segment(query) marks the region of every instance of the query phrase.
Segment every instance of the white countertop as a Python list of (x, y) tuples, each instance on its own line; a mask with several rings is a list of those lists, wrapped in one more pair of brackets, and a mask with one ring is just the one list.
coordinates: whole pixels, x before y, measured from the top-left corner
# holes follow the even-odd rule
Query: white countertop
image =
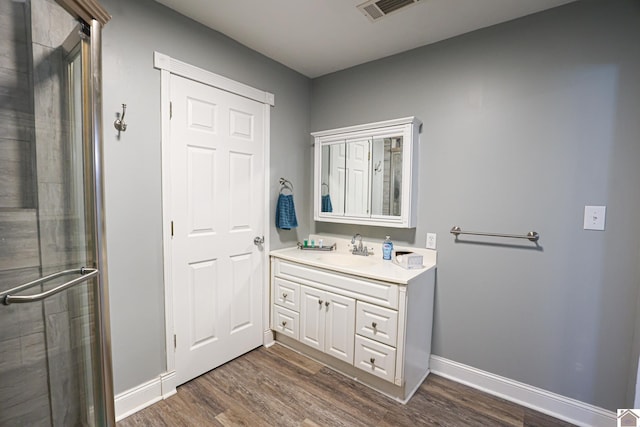
[(271, 251), (270, 256), (315, 267), (368, 278), (378, 280), (400, 284), (408, 284), (411, 280), (428, 271), (436, 268), (436, 251), (427, 249), (407, 247), (394, 247), (395, 250), (404, 251), (411, 251), (423, 255), (423, 269), (406, 269), (388, 260), (382, 260), (381, 243), (372, 244), (364, 240), (364, 244), (368, 247), (374, 247), (374, 255), (366, 256), (353, 255), (349, 251), (351, 245), (348, 240), (319, 235), (311, 236), (315, 240), (322, 238), (326, 245), (336, 242), (338, 250), (332, 251), (303, 250), (293, 247)]

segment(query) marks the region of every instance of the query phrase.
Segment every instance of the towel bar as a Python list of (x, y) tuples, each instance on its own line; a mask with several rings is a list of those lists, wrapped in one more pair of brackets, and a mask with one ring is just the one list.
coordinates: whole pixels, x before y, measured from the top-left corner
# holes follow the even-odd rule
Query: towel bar
[(526, 235), (518, 235), (510, 234), (494, 233), (478, 232), (468, 231), (464, 231), (458, 226), (454, 226), (449, 232), (457, 237), (461, 234), (469, 235), (488, 236), (493, 237), (514, 238), (527, 239), (533, 242), (537, 242), (540, 236), (537, 232), (533, 231), (528, 232)]
[[(5, 305), (9, 305), (15, 303), (25, 303), (43, 300), (52, 295), (59, 293), (76, 285), (86, 281), (99, 274), (98, 269), (82, 267), (81, 268), (65, 270), (38, 279), (15, 287), (0, 294), (0, 302)], [(12, 294), (29, 289), (60, 277), (74, 274), (80, 274), (81, 276), (58, 286), (45, 292), (33, 295), (25, 296), (17, 296)]]

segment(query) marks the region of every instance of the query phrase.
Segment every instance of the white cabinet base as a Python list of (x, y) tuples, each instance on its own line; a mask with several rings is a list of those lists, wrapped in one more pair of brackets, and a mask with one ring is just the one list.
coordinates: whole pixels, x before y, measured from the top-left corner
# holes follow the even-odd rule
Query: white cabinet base
[[(325, 267), (272, 256), (271, 282), (272, 286), (272, 312), (271, 325), (277, 340), (343, 374), (399, 401), (405, 403), (420, 386), (428, 374), (431, 345), (435, 275), (435, 265), (418, 272), (403, 281), (387, 280), (396, 276), (396, 266), (379, 261), (381, 271), (391, 273), (382, 275), (384, 280), (364, 274), (348, 274)], [(299, 310), (289, 310), (297, 306)]]
[(305, 345), (298, 341), (276, 332), (276, 343), (291, 349), (320, 363), (344, 375), (353, 380), (369, 387), (381, 393), (394, 400), (403, 404), (407, 403), (427, 377), (431, 370), (427, 369), (422, 376), (413, 383), (413, 388), (409, 389), (405, 386), (397, 386), (391, 383), (355, 367), (317, 350)]

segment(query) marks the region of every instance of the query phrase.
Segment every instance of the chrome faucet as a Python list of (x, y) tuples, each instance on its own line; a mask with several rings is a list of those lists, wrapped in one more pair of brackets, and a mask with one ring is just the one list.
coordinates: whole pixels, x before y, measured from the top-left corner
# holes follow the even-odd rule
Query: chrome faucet
[[(351, 244), (353, 245), (352, 254), (355, 255), (369, 256), (368, 250), (366, 246), (363, 247), (362, 238), (362, 236), (358, 233), (357, 233), (352, 237)], [(356, 241), (357, 238), (359, 242), (357, 246), (355, 245)]]

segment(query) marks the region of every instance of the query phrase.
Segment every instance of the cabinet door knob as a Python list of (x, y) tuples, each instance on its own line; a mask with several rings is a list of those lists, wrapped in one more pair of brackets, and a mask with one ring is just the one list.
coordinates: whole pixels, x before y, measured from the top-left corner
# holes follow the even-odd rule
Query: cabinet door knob
[(377, 327), (377, 323), (376, 322), (372, 322), (372, 324), (371, 324), (374, 329)]
[(283, 320), (282, 323), (282, 325), (283, 327), (287, 325), (286, 324), (287, 322)]
[(325, 301), (325, 305), (327, 308), (330, 304), (331, 303), (327, 301), (326, 303)]
[(375, 364), (375, 359), (376, 358), (372, 357), (370, 358), (370, 362), (372, 365)]
[(286, 299), (288, 294), (287, 293), (283, 293), (282, 295), (283, 299)]
[(321, 300), (318, 301), (320, 306), (321, 305), (323, 304), (323, 301)]

